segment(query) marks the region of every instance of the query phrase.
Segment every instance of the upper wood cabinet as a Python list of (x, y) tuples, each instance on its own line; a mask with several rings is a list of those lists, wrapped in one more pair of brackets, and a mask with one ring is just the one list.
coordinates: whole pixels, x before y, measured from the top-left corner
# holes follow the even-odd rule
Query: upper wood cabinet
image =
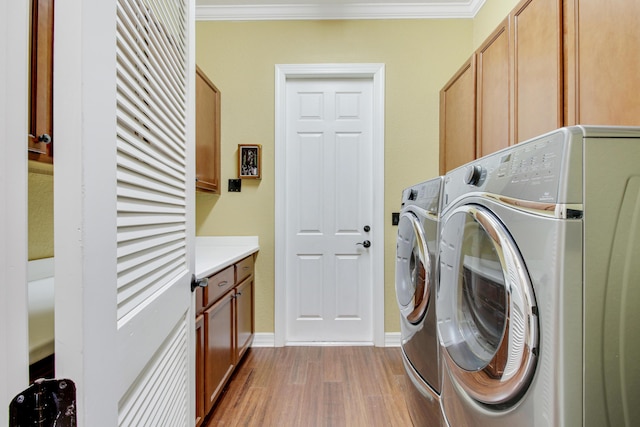
[(459, 165), (449, 157), (456, 150), (476, 144), (475, 157), (481, 157), (500, 149), (561, 127), (579, 124), (588, 125), (617, 125), (640, 126), (640, 75), (640, 27), (636, 22), (640, 12), (640, 3), (636, 0), (522, 0), (487, 39), (474, 54), (477, 62), (476, 93), (476, 135), (467, 132), (462, 135), (458, 129), (467, 129), (469, 117), (450, 107), (459, 71), (443, 89), (440, 96), (440, 174), (444, 173)]
[(440, 174), (443, 175), (448, 171), (464, 164), (474, 159), (476, 148), (475, 144), (476, 110), (476, 64), (474, 55), (467, 61), (449, 81), (440, 92), (440, 153), (439, 166)]
[(512, 132), (511, 143), (518, 143), (563, 126), (563, 115), (562, 16), (562, 0), (526, 0), (519, 3), (509, 16), (511, 37), (511, 61), (512, 66), (511, 85), (512, 114), (511, 121)]
[(199, 67), (196, 68), (196, 189), (220, 195), (220, 92)]
[(637, 21), (640, 16), (640, 2), (636, 0), (564, 0), (564, 21), (566, 38), (565, 51), (566, 76), (565, 85), (566, 124), (605, 125), (640, 125), (640, 48), (640, 26)]
[(53, 163), (53, 38), (54, 16), (54, 0), (33, 0), (31, 7), (32, 14), (31, 23), (30, 91), (30, 111), (28, 143), (29, 159), (46, 163)]
[(509, 45), (509, 22), (506, 18), (500, 25), (477, 51), (477, 113), (476, 156), (480, 157), (508, 146), (510, 142), (510, 128), (509, 124), (510, 116), (509, 56), (510, 52)]

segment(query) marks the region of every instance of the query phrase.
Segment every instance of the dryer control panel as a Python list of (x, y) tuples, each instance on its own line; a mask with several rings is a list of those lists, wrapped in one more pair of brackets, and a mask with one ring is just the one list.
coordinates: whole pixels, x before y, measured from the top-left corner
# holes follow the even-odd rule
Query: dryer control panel
[(571, 203), (581, 203), (581, 193), (577, 192), (571, 196), (574, 200), (568, 200), (564, 189), (568, 178), (569, 158), (581, 159), (572, 166), (573, 172), (581, 167), (582, 133), (573, 131), (569, 128), (564, 128), (502, 150), (482, 158), (449, 172), (445, 177), (444, 206), (463, 196), (467, 196), (471, 193), (483, 193), (490, 197), (493, 196), (540, 204)]

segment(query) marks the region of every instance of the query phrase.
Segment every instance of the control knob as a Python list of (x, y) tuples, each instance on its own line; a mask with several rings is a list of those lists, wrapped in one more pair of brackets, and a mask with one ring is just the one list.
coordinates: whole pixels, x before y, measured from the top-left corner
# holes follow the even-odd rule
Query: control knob
[(483, 171), (483, 167), (479, 165), (471, 165), (466, 168), (464, 179), (465, 183), (470, 185), (477, 186), (482, 176)]

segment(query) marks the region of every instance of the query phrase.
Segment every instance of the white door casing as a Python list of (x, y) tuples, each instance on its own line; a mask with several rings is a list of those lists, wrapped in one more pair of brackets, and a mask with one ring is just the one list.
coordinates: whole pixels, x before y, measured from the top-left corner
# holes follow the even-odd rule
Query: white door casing
[(54, 169), (56, 352), (56, 375), (74, 380), (77, 386), (78, 420), (79, 426), (150, 425), (167, 426), (192, 425), (194, 418), (194, 338), (190, 276), (194, 268), (193, 247), (193, 213), (194, 193), (193, 148), (194, 126), (194, 0), (175, 1), (157, 0), (122, 0), (114, 1), (56, 1), (54, 49), (54, 126), (57, 132)]
[[(383, 223), (383, 193), (374, 189), (383, 187), (383, 120), (384, 66), (380, 64), (321, 64), (317, 65), (276, 65), (276, 313), (275, 345), (318, 342), (325, 343), (367, 343), (384, 344)], [(373, 242), (369, 249), (357, 244), (365, 240)], [(365, 225), (372, 227), (368, 233), (362, 229)]]
[(0, 197), (4, 206), (0, 209), (0, 403), (1, 409), (0, 427), (7, 427), (9, 402), (20, 392), (28, 386), (27, 264), (27, 140), (28, 54), (29, 2), (4, 1), (0, 6), (0, 117), (0, 132), (3, 150), (0, 162)]

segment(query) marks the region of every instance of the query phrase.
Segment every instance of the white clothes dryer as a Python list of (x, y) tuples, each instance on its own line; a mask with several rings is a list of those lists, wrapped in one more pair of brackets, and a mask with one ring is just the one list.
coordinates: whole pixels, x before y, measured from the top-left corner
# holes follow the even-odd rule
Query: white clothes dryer
[(408, 407), (414, 426), (439, 427), (443, 421), (440, 404), (441, 370), (439, 345), (436, 322), (436, 312), (437, 278), (436, 269), (442, 184), (442, 176), (415, 185), (404, 190), (402, 194), (402, 202), (397, 235), (396, 270), (396, 296), (401, 316), (401, 343), (403, 360), (406, 371), (413, 385), (408, 391)]
[(445, 176), (440, 247), (440, 285), (437, 302), (438, 331), (442, 346), (444, 371), (441, 398), (444, 415), (451, 427), (562, 426), (632, 426), (640, 420), (640, 328), (640, 180), (640, 128), (575, 126), (561, 129), (502, 150), (452, 171)]

